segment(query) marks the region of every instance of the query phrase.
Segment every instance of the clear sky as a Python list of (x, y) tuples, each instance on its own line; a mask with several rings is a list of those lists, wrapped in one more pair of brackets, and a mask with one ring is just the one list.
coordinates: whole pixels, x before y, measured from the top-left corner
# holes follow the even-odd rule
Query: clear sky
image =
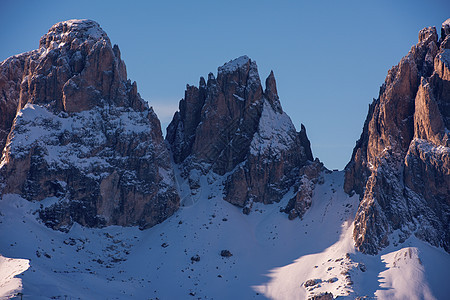
[(230, 60), (245, 54), (257, 62), (263, 83), (270, 71), (274, 71), (283, 108), (292, 119), (297, 129), (304, 123), (312, 145), (313, 153), (331, 169), (342, 169), (350, 159), (352, 149), (360, 135), (369, 104), (376, 97), (389, 69), (401, 59), (417, 41), (419, 30), (427, 26), (436, 26), (440, 35), (440, 24), (450, 17), (450, 1), (427, 0), (393, 1), (243, 1), (101, 1), (46, 1), (0, 0), (0, 62), (10, 56), (38, 48), (39, 39), (55, 22), (77, 18), (86, 18), (96, 20), (110, 37), (112, 43), (119, 45), (131, 80), (137, 81), (139, 92), (155, 109), (165, 129), (184, 94), (185, 84), (197, 85), (200, 76), (206, 76), (210, 72), (216, 73), (219, 66)]

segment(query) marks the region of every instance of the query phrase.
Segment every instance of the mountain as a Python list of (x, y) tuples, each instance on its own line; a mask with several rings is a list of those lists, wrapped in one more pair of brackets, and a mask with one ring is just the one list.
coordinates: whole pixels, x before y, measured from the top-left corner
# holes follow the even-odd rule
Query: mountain
[(346, 167), (345, 190), (350, 193), (355, 190), (362, 198), (355, 220), (355, 228), (353, 234), (357, 249), (365, 253), (374, 254), (391, 243), (398, 244), (403, 242), (412, 234), (438, 247), (442, 247), (450, 253), (450, 146), (449, 142), (450, 110), (450, 20), (446, 20), (442, 27), (440, 40), (434, 27), (425, 28), (419, 32), (419, 41), (400, 62), (389, 71), (385, 82), (380, 89), (380, 95), (370, 106), (362, 134), (354, 149), (350, 163)]
[[(151, 228), (142, 231), (135, 227), (108, 226), (103, 228), (87, 228), (75, 223), (67, 233), (62, 233), (43, 226), (32, 212), (39, 208), (39, 202), (29, 202), (15, 195), (7, 195), (0, 203), (0, 252), (5, 258), (0, 257), (0, 298), (20, 292), (24, 294), (23, 299), (188, 299), (309, 299), (327, 292), (340, 299), (374, 298), (385, 299), (446, 299), (450, 289), (447, 283), (450, 255), (442, 249), (433, 247), (411, 235), (402, 245), (385, 247), (378, 255), (366, 255), (355, 250), (353, 239), (353, 221), (359, 202), (357, 195), (351, 197), (343, 191), (344, 172), (323, 173), (324, 183), (316, 186), (312, 199), (312, 204), (301, 220), (290, 220), (278, 209), (287, 205), (293, 194), (288, 194), (277, 204), (254, 203), (251, 215), (244, 215), (241, 208), (224, 201), (219, 182), (203, 185), (193, 197), (195, 201), (180, 207), (170, 218)], [(222, 250), (228, 250), (232, 256), (221, 256)]]
[(200, 187), (200, 177), (209, 174), (220, 176), (223, 183), (224, 200), (243, 208), (244, 213), (248, 214), (254, 202), (269, 204), (280, 201), (284, 194), (291, 188), (295, 189), (296, 195), (284, 210), (293, 218), (302, 215), (310, 204), (311, 193), (323, 165), (318, 161), (314, 161), (304, 125), (298, 133), (289, 117), (282, 109), (277, 92), (276, 81), (272, 71), (266, 80), (266, 87), (263, 91), (256, 63), (246, 56), (242, 56), (225, 64), (218, 68), (217, 78), (210, 72), (207, 82), (202, 76), (198, 87), (187, 85), (185, 96), (179, 103), (179, 107), (167, 129), (166, 139), (170, 145), (175, 163), (180, 166), (182, 179), (189, 178), (189, 188), (194, 195)]
[(112, 46), (108, 37), (96, 22), (89, 20), (71, 20), (55, 24), (40, 40), (39, 49), (8, 58), (0, 64), (0, 106), (2, 110), (0, 122), (0, 140), (3, 151), (0, 168), (2, 194), (18, 194), (31, 201), (41, 201), (39, 215), (46, 225), (56, 229), (68, 230), (74, 222), (91, 227), (114, 225), (149, 227), (161, 222), (175, 212), (179, 204), (169, 152), (165, 145), (157, 116), (137, 92), (137, 85), (127, 80), (126, 68), (117, 45)]
[(263, 89), (255, 62), (245, 55), (220, 66), (217, 75), (209, 74), (208, 80), (201, 78), (198, 88), (189, 84), (163, 140), (158, 118), (137, 92), (137, 84), (129, 82), (118, 46), (112, 46), (106, 34), (96, 22), (88, 20), (71, 20), (55, 24), (41, 39), (39, 49), (9, 58), (0, 64), (0, 140), (3, 153), (0, 165), (0, 298), (51, 299), (376, 299), (447, 299), (450, 292), (447, 282), (450, 264), (449, 246), (449, 161), (450, 19), (444, 23), (439, 40), (435, 27), (426, 28), (419, 33), (419, 42), (398, 65), (390, 70), (378, 98), (370, 105), (363, 131), (345, 171), (329, 171), (313, 156), (304, 125), (298, 132), (281, 106), (273, 72), (268, 76)]

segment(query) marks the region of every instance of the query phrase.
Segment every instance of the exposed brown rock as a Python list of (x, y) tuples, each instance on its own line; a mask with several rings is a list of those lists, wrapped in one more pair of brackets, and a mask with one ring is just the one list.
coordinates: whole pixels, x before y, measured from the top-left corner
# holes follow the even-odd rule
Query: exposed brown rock
[(266, 88), (263, 92), (256, 63), (247, 57), (243, 56), (228, 63), (218, 69), (217, 79), (210, 72), (207, 83), (201, 78), (199, 88), (187, 86), (184, 99), (180, 101), (179, 110), (167, 129), (167, 140), (171, 146), (175, 162), (179, 163), (185, 177), (190, 177), (190, 182), (195, 183), (193, 174), (206, 174), (211, 171), (219, 175), (225, 175), (224, 188), (225, 200), (243, 208), (245, 213), (249, 213), (253, 202), (273, 203), (278, 201), (299, 178), (299, 170), (313, 160), (310, 144), (303, 124), (301, 131), (297, 133), (290, 119), (283, 111), (280, 104), (273, 72), (271, 72), (266, 81)]
[(435, 27), (429, 27), (420, 31), (418, 44), (412, 47), (408, 55), (403, 58), (400, 63), (389, 71), (385, 83), (380, 90), (380, 96), (371, 104), (361, 137), (357, 143), (350, 162), (346, 167), (345, 190), (349, 193), (353, 190), (359, 194), (362, 199), (355, 220), (354, 239), (359, 250), (373, 254), (389, 244), (389, 234), (398, 229), (400, 243), (414, 232), (421, 238), (437, 246), (442, 246), (449, 252), (450, 240), (448, 218), (450, 214), (449, 191), (448, 137), (450, 92), (448, 74), (449, 57), (446, 48), (448, 36), (439, 42)]
[(175, 186), (169, 153), (164, 144), (159, 121), (153, 111), (139, 96), (136, 84), (127, 80), (126, 69), (117, 46), (112, 47), (107, 35), (96, 22), (88, 20), (71, 20), (56, 24), (40, 39), (40, 49), (7, 59), (0, 66), (1, 106), (7, 108), (5, 116), (0, 119), (0, 133), (8, 131), (9, 135), (4, 150), (0, 170), (4, 182), (3, 193), (16, 193), (29, 200), (40, 200), (50, 197), (57, 197), (56, 203), (40, 210), (40, 216), (46, 224), (54, 228), (65, 229), (75, 222), (88, 226), (117, 225), (137, 225), (144, 228), (157, 224), (172, 214), (178, 208), (179, 199)]
[(16, 114), (19, 102), (21, 91), (20, 87), (24, 73), (24, 67), (28, 58), (29, 54), (27, 53), (21, 55), (13, 56), (0, 63), (0, 112), (1, 110), (0, 119), (0, 150), (3, 150), (6, 143), (6, 140), (12, 126), (14, 118)]
[(310, 279), (306, 281), (303, 285), (305, 288), (309, 287), (314, 286), (322, 282), (322, 280), (320, 279)]

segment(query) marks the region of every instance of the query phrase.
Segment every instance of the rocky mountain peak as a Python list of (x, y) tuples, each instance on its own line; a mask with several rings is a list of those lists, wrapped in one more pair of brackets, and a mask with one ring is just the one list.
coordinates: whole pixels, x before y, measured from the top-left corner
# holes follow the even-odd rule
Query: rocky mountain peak
[(68, 229), (75, 222), (86, 226), (121, 225), (137, 225), (143, 228), (155, 225), (169, 216), (178, 208), (179, 198), (175, 186), (169, 153), (163, 140), (159, 120), (153, 111), (140, 96), (137, 91), (137, 84), (127, 79), (126, 67), (121, 58), (118, 46), (112, 47), (107, 35), (96, 22), (89, 20), (71, 20), (55, 24), (41, 39), (39, 49), (9, 58), (0, 64), (0, 106), (2, 113), (0, 120), (0, 144), (3, 154), (0, 167), (1, 194), (18, 194), (27, 200), (38, 201), (52, 198), (51, 205), (43, 205), (38, 215), (51, 228)]
[(218, 74), (234, 73), (235, 72), (242, 69), (244, 72), (248, 73), (248, 71), (252, 62), (250, 58), (246, 55), (243, 55), (226, 63), (222, 66), (218, 68)]
[[(209, 85), (213, 84), (216, 80), (215, 75), (211, 72), (209, 73), (208, 74), (208, 85)], [(202, 76), (201, 78), (203, 78)]]
[(277, 90), (276, 82), (275, 77), (273, 71), (271, 71), (265, 82), (265, 86), (264, 95), (271, 105), (274, 110), (280, 113), (282, 113), (283, 112), (279, 98)]
[(102, 29), (98, 23), (94, 21), (85, 19), (74, 19), (72, 20), (64, 21), (57, 23), (50, 28), (47, 34), (46, 34), (40, 39), (39, 48), (52, 49), (59, 48), (66, 45), (72, 48), (77, 48), (80, 44), (85, 42), (90, 43), (94, 43), (100, 40), (103, 40), (110, 43), (108, 36)]
[(55, 24), (40, 40), (40, 49), (7, 59), (4, 63), (3, 74), (0, 78), (0, 86), (16, 82), (15, 78), (1, 79), (1, 77), (10, 76), (18, 73), (7, 71), (20, 62), (24, 74), (17, 74), (24, 79), (20, 87), (21, 92), (17, 98), (19, 109), (24, 107), (26, 103), (34, 103), (49, 106), (53, 111), (79, 112), (91, 109), (96, 106), (100, 106), (112, 104), (141, 111), (145, 110), (146, 104), (137, 93), (137, 84), (127, 80), (126, 66), (121, 59), (120, 49), (117, 45), (112, 46), (107, 35), (95, 21), (87, 20), (71, 20)]
[(427, 27), (419, 31), (419, 43), (423, 43), (425, 42), (432, 41), (437, 44), (438, 38), (436, 29), (433, 25), (432, 27)]
[(272, 69), (269, 75), (266, 79), (265, 84), (266, 86), (265, 91), (265, 95), (268, 97), (275, 99), (275, 98), (278, 99), (278, 94), (277, 89), (276, 82), (273, 70)]
[(263, 92), (256, 62), (251, 60), (249, 57), (244, 55), (236, 59), (232, 60), (218, 68), (217, 81), (222, 93), (224, 93), (226, 97), (234, 97), (238, 99), (245, 99), (244, 104), (248, 106), (262, 98), (261, 97)]
[[(297, 132), (289, 117), (282, 111), (277, 92), (276, 83), (273, 71), (267, 78), (264, 93), (260, 80), (256, 63), (246, 56), (242, 56), (225, 64), (218, 68), (217, 79), (210, 72), (206, 86), (201, 78), (199, 87), (187, 87), (184, 99), (180, 100), (179, 108), (168, 128), (166, 138), (171, 146), (175, 162), (179, 165), (185, 177), (189, 179), (190, 188), (194, 191), (199, 188), (199, 173), (205, 175), (211, 172), (223, 177), (225, 200), (244, 208), (244, 212), (249, 212), (253, 202), (273, 203), (278, 202), (288, 189), (294, 185), (303, 174), (299, 169), (312, 162), (313, 158), (304, 125), (301, 132)], [(298, 209), (297, 216), (303, 213), (307, 205), (296, 205), (294, 199), (288, 212)], [(304, 202), (305, 197), (299, 197), (298, 202)]]
[(70, 20), (55, 24), (40, 40), (40, 48), (36, 50), (10, 57), (1, 63), (0, 72), (0, 103), (2, 114), (0, 118), (0, 150), (5, 146), (6, 139), (17, 111), (23, 108), (27, 103), (43, 105), (55, 112), (64, 112), (69, 113), (85, 111), (98, 106), (113, 105), (128, 107), (138, 111), (145, 111), (147, 104), (139, 96), (136, 83), (131, 83), (127, 78), (126, 68), (120, 56), (120, 50), (116, 44), (113, 48), (106, 34), (95, 21), (87, 20)]
[(206, 88), (207, 84), (204, 77), (202, 76), (201, 75), (199, 82), (199, 87), (202, 88)]
[[(345, 188), (347, 192), (355, 191), (361, 195), (361, 201), (355, 220), (354, 236), (356, 245), (361, 251), (374, 254), (390, 243), (401, 243), (412, 234), (437, 246), (441, 246), (450, 252), (450, 230), (448, 220), (450, 213), (450, 204), (448, 196), (450, 192), (450, 167), (449, 130), (450, 78), (448, 68), (449, 57), (447, 48), (450, 44), (446, 31), (447, 25), (443, 25), (442, 35), (439, 41), (435, 27), (424, 28), (419, 33), (419, 41), (400, 62), (389, 71), (378, 98), (371, 104), (361, 137), (353, 151), (352, 158), (346, 168)], [(396, 231), (396, 237), (391, 236)]]

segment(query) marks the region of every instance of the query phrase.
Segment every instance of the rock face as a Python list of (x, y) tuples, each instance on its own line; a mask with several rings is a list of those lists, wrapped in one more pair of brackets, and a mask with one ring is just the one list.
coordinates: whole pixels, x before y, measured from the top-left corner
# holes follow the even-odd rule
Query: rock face
[(86, 226), (119, 225), (138, 225), (144, 228), (157, 224), (172, 214), (179, 207), (179, 198), (175, 187), (173, 171), (170, 162), (170, 155), (162, 137), (159, 121), (153, 111), (139, 96), (136, 84), (127, 80), (126, 68), (117, 45), (112, 46), (108, 37), (96, 22), (88, 20), (71, 20), (55, 24), (41, 39), (39, 49), (9, 58), (0, 64), (0, 145), (3, 151), (0, 169), (2, 180), (2, 194), (16, 193), (29, 200), (42, 201), (40, 216), (49, 227), (60, 229), (68, 228), (74, 221)]
[[(167, 129), (166, 138), (172, 149), (174, 161), (181, 166), (185, 178), (190, 178), (190, 188), (194, 190), (199, 187), (196, 174), (206, 174), (211, 171), (224, 177), (224, 192), (226, 201), (244, 208), (245, 213), (249, 213), (253, 202), (273, 203), (278, 202), (288, 189), (297, 183), (297, 191), (303, 166), (313, 164), (313, 158), (305, 128), (302, 124), (301, 132), (297, 132), (290, 119), (283, 111), (279, 101), (273, 71), (266, 80), (266, 90), (262, 89), (256, 63), (246, 56), (242, 56), (225, 64), (218, 69), (217, 79), (211, 72), (206, 83), (204, 78), (200, 79), (199, 87), (187, 86), (184, 99), (179, 102), (179, 109)], [(295, 209), (293, 204), (291, 209)]]
[(354, 190), (362, 198), (355, 220), (354, 238), (357, 248), (363, 252), (374, 254), (391, 242), (403, 242), (411, 233), (436, 246), (443, 247), (446, 251), (450, 251), (450, 150), (449, 137), (450, 105), (450, 38), (447, 20), (443, 27), (440, 41), (434, 27), (425, 28), (419, 32), (419, 41), (399, 63), (389, 71), (378, 98), (370, 105), (368, 115), (360, 138), (357, 142), (350, 162), (346, 167), (345, 191), (349, 193)]

